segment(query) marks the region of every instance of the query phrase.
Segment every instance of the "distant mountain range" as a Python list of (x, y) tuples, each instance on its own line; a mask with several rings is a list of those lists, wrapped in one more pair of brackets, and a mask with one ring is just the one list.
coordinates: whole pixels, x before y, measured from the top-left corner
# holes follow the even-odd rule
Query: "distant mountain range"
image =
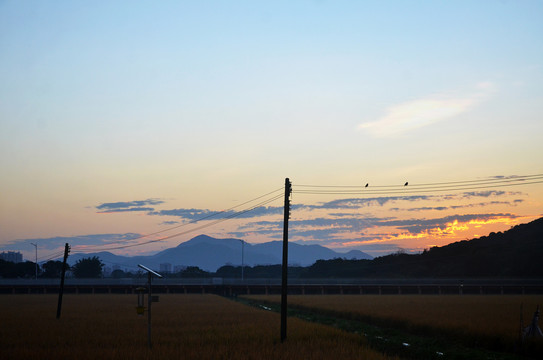
[[(229, 264), (239, 266), (242, 262), (242, 240), (233, 238), (219, 239), (204, 235), (199, 235), (188, 241), (181, 243), (177, 247), (164, 250), (154, 255), (129, 257), (116, 255), (109, 252), (102, 252), (86, 254), (76, 254), (69, 256), (68, 263), (73, 266), (79, 259), (97, 256), (107, 267), (117, 266), (121, 269), (134, 270), (139, 263), (152, 268), (158, 270), (161, 264), (168, 263), (172, 265), (172, 270), (176, 265), (187, 266), (196, 266), (203, 270), (213, 272), (222, 266)], [(319, 245), (305, 245), (294, 243), (289, 243), (288, 254), (289, 265), (310, 266), (318, 260), (328, 260), (336, 258), (355, 259), (372, 259), (372, 256), (357, 250), (352, 250), (346, 253), (340, 253)], [(259, 244), (252, 244), (245, 242), (243, 248), (243, 264), (249, 266), (262, 265), (273, 265), (282, 263), (282, 241), (273, 241)]]

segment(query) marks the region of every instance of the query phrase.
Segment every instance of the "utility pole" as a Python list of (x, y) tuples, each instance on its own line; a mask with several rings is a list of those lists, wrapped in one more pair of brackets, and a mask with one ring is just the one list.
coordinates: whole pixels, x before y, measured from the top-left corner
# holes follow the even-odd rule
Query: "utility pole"
[(58, 301), (56, 318), (59, 319), (61, 314), (62, 301), (64, 286), (65, 275), (67, 264), (67, 259), (70, 249), (70, 247), (68, 243), (66, 243), (65, 246), (64, 256), (62, 270), (61, 275), (61, 279), (59, 293)]
[(35, 248), (35, 277), (37, 281), (38, 275), (38, 271), (37, 254), (37, 244), (31, 243)]
[(244, 244), (245, 244), (244, 240), (240, 240), (242, 245), (242, 249), (241, 266), (241, 279), (243, 282), (244, 278)]
[(285, 178), (284, 214), (283, 235), (282, 273), (281, 294), (281, 343), (286, 339), (287, 319), (287, 286), (288, 264), (288, 222), (290, 215), (290, 196), (292, 191), (292, 187), (289, 178)]

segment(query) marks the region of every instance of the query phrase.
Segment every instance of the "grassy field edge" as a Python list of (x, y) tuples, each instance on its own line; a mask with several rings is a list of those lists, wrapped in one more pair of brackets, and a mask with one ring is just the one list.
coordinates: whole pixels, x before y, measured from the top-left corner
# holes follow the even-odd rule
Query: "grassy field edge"
[[(288, 308), (288, 315), (308, 321), (317, 322), (351, 332), (365, 334), (369, 345), (379, 351), (405, 358), (418, 359), (422, 358), (429, 359), (518, 359), (519, 357), (536, 358), (541, 355), (541, 344), (526, 344), (521, 348), (518, 342), (508, 343), (498, 336), (486, 336), (461, 333), (453, 329), (446, 330), (424, 325), (410, 323), (406, 320), (390, 319), (341, 311), (311, 307), (289, 303)], [(261, 296), (244, 296), (236, 299), (249, 305), (280, 312), (280, 302), (275, 300), (265, 299)]]

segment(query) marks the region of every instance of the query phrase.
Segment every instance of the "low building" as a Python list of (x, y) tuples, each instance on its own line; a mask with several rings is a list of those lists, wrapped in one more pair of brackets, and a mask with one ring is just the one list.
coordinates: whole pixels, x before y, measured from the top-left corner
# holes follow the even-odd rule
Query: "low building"
[(159, 265), (160, 273), (171, 273), (172, 269), (172, 264), (168, 263), (162, 263), (160, 264)]
[(0, 253), (0, 259), (11, 262), (15, 263), (19, 263), (23, 261), (23, 258), (22, 253), (19, 252), (7, 251), (8, 252), (4, 252)]

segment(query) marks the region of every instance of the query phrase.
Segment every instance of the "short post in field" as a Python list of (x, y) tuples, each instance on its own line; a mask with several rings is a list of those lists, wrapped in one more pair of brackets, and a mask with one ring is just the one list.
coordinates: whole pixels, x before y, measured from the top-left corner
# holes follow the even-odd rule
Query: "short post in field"
[[(159, 278), (162, 278), (162, 275), (141, 264), (138, 264), (138, 268), (139, 267), (144, 270), (147, 271), (148, 277), (148, 333), (148, 344), (149, 348), (152, 348), (151, 335), (151, 305), (153, 301), (152, 290), (152, 277), (153, 275)], [(143, 303), (143, 291), (142, 293), (142, 305)], [(138, 303), (139, 301), (139, 296), (138, 298)], [(137, 311), (139, 311), (138, 308)], [(154, 300), (157, 301), (159, 300)]]
[(143, 316), (145, 310), (144, 301), (144, 291), (147, 289), (144, 287), (139, 287), (135, 289), (137, 293), (137, 304), (136, 311), (139, 316)]

